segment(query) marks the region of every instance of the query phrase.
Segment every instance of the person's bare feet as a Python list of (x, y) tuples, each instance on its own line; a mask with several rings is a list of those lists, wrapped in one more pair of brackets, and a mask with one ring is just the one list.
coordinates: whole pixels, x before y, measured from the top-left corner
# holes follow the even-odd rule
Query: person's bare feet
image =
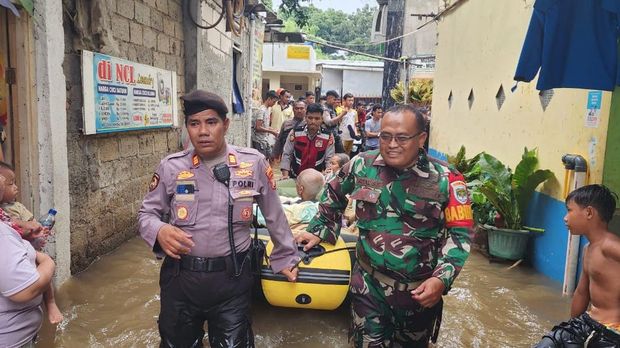
[(56, 324), (60, 323), (63, 319), (64, 318), (61, 312), (57, 306), (55, 302), (47, 305), (48, 318), (51, 324)]

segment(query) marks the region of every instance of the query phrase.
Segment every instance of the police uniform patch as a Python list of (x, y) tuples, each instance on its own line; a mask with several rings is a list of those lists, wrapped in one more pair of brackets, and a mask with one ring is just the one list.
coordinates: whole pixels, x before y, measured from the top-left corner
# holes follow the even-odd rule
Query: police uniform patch
[(241, 170), (237, 170), (233, 173), (235, 173), (235, 177), (240, 178), (244, 178), (253, 176), (253, 171), (249, 169), (239, 169)]
[(292, 143), (293, 141), (294, 143), (295, 137), (292, 133), (291, 136), (290, 135), (289, 139)]
[(268, 167), (265, 173), (266, 177), (267, 177), (271, 187), (274, 191), (276, 188), (276, 183), (275, 183), (273, 171), (271, 167)]
[(450, 184), (455, 198), (458, 202), (462, 204), (466, 204), (468, 200), (468, 196), (467, 192), (466, 185), (463, 181), (456, 181), (451, 183)]
[(333, 135), (330, 134), (329, 141), (328, 140), (328, 145), (330, 145), (334, 144), (334, 139)]
[(242, 209), (241, 214), (241, 219), (244, 221), (250, 221), (252, 218), (252, 208), (250, 207), (246, 207)]
[(231, 183), (231, 187), (234, 188), (254, 188), (254, 181), (250, 180), (232, 180)]
[(176, 214), (178, 219), (182, 220), (186, 220), (188, 216), (188, 210), (186, 206), (178, 206), (177, 209)]
[(177, 175), (177, 179), (180, 180), (188, 179), (194, 177), (194, 173), (193, 173), (189, 171), (182, 171)]
[(323, 140), (319, 140), (321, 139), (317, 140), (316, 139), (315, 146), (315, 147), (320, 148), (324, 147), (323, 146)]
[(150, 192), (156, 189), (160, 181), (160, 176), (156, 173), (154, 173), (151, 181), (149, 185), (149, 192)]
[(196, 154), (194, 154), (192, 158), (192, 165), (195, 167), (199, 165), (200, 161), (199, 156)]
[(254, 163), (248, 162), (242, 162), (239, 164), (239, 168), (244, 169), (252, 168), (253, 164)]
[(229, 153), (228, 157), (228, 161), (230, 165), (235, 165), (237, 164), (237, 160), (235, 155), (231, 153)]

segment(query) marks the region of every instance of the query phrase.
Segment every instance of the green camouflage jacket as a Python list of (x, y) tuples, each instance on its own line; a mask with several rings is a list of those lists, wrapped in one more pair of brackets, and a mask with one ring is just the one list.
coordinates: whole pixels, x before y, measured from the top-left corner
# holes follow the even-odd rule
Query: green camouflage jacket
[(335, 243), (339, 235), (342, 215), (348, 203), (347, 195), (356, 201), (355, 209), (360, 233), (356, 253), (365, 257), (372, 267), (402, 281), (413, 281), (435, 276), (443, 281), (447, 293), (469, 254), (470, 231), (473, 225), (473, 217), (463, 176), (438, 160), (428, 158), (422, 151), (416, 165), (402, 171), (398, 171), (386, 165), (379, 152), (375, 150), (363, 153), (353, 158), (334, 178), (329, 181), (320, 201), (319, 212), (306, 229), (328, 243)]

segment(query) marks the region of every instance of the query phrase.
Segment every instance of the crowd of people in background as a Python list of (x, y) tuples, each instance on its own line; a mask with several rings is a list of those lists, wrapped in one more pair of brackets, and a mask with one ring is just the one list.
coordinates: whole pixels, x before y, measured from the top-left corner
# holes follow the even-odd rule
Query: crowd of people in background
[[(350, 158), (364, 151), (378, 150), (381, 121), (385, 110), (383, 105), (355, 100), (354, 94), (346, 93), (341, 97), (337, 91), (331, 90), (318, 97), (314, 92), (309, 91), (295, 99), (289, 90), (281, 88), (267, 92), (260, 108), (254, 110), (252, 120), (252, 147), (259, 151), (275, 166), (279, 164), (284, 178), (290, 177), (294, 178), (305, 168), (315, 168), (330, 175), (330, 162), (334, 154), (343, 154)], [(428, 110), (422, 110), (428, 120), (430, 115)]]

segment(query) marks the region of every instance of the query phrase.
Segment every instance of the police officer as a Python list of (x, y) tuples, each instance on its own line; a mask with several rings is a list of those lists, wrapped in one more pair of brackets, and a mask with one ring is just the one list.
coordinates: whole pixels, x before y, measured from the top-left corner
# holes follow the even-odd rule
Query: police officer
[(337, 103), (339, 100), (339, 94), (334, 90), (330, 90), (326, 92), (326, 99), (324, 107), (323, 121), (328, 131), (332, 133), (334, 137), (335, 149), (336, 153), (345, 153), (344, 148), (339, 133), (339, 126), (342, 119), (347, 114), (347, 110), (342, 110), (339, 115), (336, 111)]
[(306, 110), (307, 104), (303, 101), (298, 101), (293, 104), (293, 118), (288, 120), (284, 121), (281, 127), (276, 143), (274, 147), (274, 153), (275, 157), (279, 157), (282, 155), (283, 149), (286, 143), (289, 138), (290, 131), (296, 128), (301, 125), (305, 123)]
[(320, 104), (315, 103), (309, 105), (306, 110), (305, 124), (302, 124), (290, 131), (288, 141), (285, 143), (282, 155), (281, 166), (282, 177), (286, 178), (290, 177), (295, 178), (304, 170), (309, 168), (313, 168), (319, 171), (323, 171), (326, 167), (326, 165), (334, 154), (334, 138), (331, 133), (321, 128), (323, 108)]
[(307, 231), (298, 237), (298, 242), (307, 243), (307, 249), (321, 241), (335, 243), (340, 231), (341, 216), (347, 205), (348, 195), (356, 201), (356, 213), (359, 236), (357, 247), (357, 264), (354, 269), (350, 285), (352, 308), (351, 336), (355, 347), (427, 347), (430, 337), (435, 342), (438, 332), (442, 308), (442, 295), (447, 293), (469, 254), (469, 232), (473, 224), (472, 213), (463, 176), (443, 163), (430, 158), (422, 148), (427, 135), (425, 131), (425, 120), (422, 114), (412, 107), (400, 105), (390, 109), (383, 118), (380, 135), (380, 149), (366, 152), (355, 157), (340, 170), (339, 174), (328, 182), (320, 203), (319, 212), (309, 225)]
[[(298, 260), (296, 246), (276, 192), (273, 174), (263, 155), (255, 150), (228, 145), (224, 138), (231, 121), (226, 117), (228, 110), (223, 100), (213, 93), (197, 90), (183, 96), (186, 127), (194, 149), (172, 154), (163, 159), (152, 178), (149, 189), (138, 215), (140, 234), (157, 255), (166, 256), (160, 272), (161, 310), (158, 323), (162, 347), (202, 347), (204, 320), (208, 321), (209, 341), (212, 347), (254, 347), (254, 342), (249, 313), (252, 280), (248, 251), (251, 242), (249, 226), (253, 218), (252, 204), (255, 200), (264, 214), (274, 247), (270, 260), (273, 271), (282, 273), (290, 281), (296, 281), (297, 269), (291, 270)], [(228, 208), (229, 194), (233, 202), (232, 224), (238, 272), (235, 272), (228, 231)], [(220, 163), (225, 163), (230, 172), (229, 188), (218, 181), (212, 169)], [(170, 213), (170, 223), (161, 222), (163, 215)]]

